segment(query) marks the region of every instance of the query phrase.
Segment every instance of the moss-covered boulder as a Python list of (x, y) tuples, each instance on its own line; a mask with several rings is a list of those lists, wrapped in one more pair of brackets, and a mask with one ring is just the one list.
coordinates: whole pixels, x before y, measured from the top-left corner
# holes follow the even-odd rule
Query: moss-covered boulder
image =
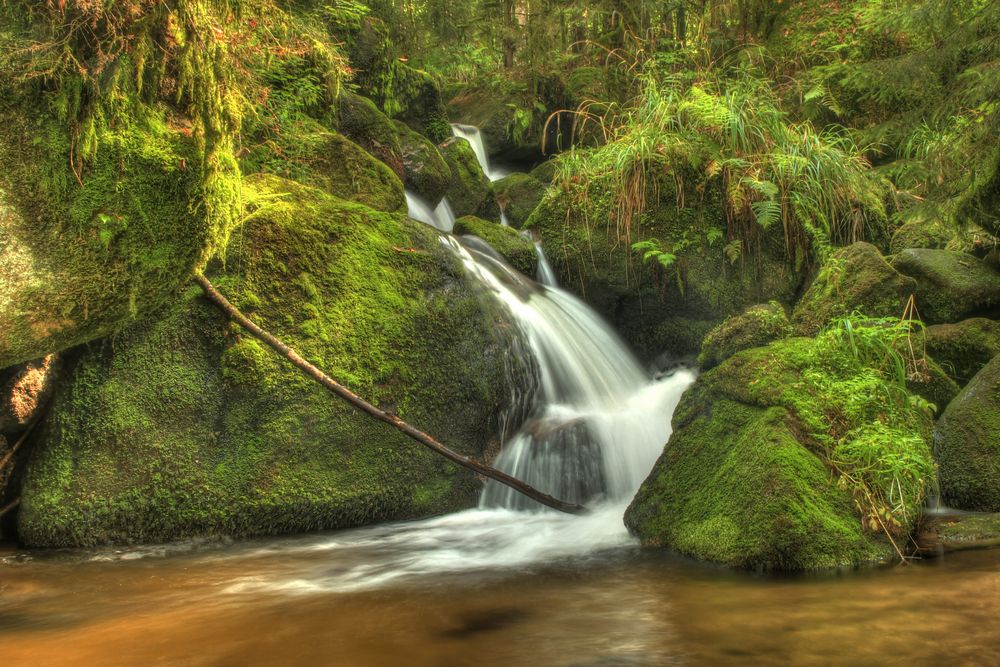
[(495, 182), (493, 186), (499, 206), (505, 213), (510, 226), (520, 229), (544, 196), (547, 186), (530, 175), (522, 173), (515, 173)]
[(946, 504), (960, 509), (996, 512), (1000, 511), (1000, 355), (978, 372), (948, 406), (937, 425), (935, 440), (935, 453), (938, 461), (941, 496)]
[[(754, 304), (775, 300), (787, 304), (793, 300), (803, 276), (787, 262), (779, 229), (758, 239), (753, 251), (747, 248), (745, 262), (736, 256), (738, 240), (726, 240), (725, 213), (714, 190), (700, 194), (688, 191), (678, 196), (673, 178), (648, 186), (649, 197), (640, 220), (622, 224), (611, 189), (604, 181), (585, 183), (571, 180), (551, 186), (524, 226), (539, 235), (561, 286), (576, 293), (610, 322), (642, 357), (652, 358), (667, 350), (679, 354), (698, 354), (704, 334), (716, 324)], [(633, 248), (633, 244), (644, 242), (676, 258), (668, 268), (657, 261), (643, 261), (646, 250)]]
[(935, 474), (929, 446), (931, 417), (924, 407), (914, 404), (905, 391), (889, 384), (878, 369), (859, 361), (833, 331), (814, 339), (789, 338), (738, 353), (702, 376), (684, 396), (673, 417), (673, 433), (663, 453), (625, 514), (625, 523), (646, 545), (662, 547), (705, 561), (753, 570), (809, 570), (879, 562), (895, 553), (886, 535), (900, 543), (915, 525), (925, 493)]
[[(448, 511), (475, 503), (478, 485), (472, 475), (343, 403), (258, 342), (233, 326), (192, 288), (163, 319), (150, 319), (104, 342), (92, 344), (72, 361), (26, 471), (19, 522), (21, 540), (34, 547), (158, 541), (205, 534), (252, 535), (350, 526)], [(497, 325), (501, 313), (487, 312), (463, 277), (461, 267), (431, 228), (273, 177), (257, 177), (250, 186), (250, 216), (230, 242), (224, 270), (217, 269), (210, 277), (239, 308), (324, 370), (382, 408), (395, 413), (467, 455), (480, 456), (493, 441), (507, 398), (505, 327)]]
[(891, 264), (899, 272), (916, 280), (917, 303), (922, 320), (930, 324), (954, 322), (974, 315), (991, 314), (1000, 314), (1000, 272), (988, 263), (967, 254), (948, 250), (922, 249), (907, 249), (896, 255)]
[(792, 328), (784, 308), (776, 302), (751, 306), (742, 313), (728, 318), (709, 332), (704, 338), (698, 360), (702, 368), (707, 370), (721, 363), (736, 353), (746, 349), (763, 346), (775, 340), (792, 335)]
[(900, 317), (910, 296), (916, 289), (916, 283), (913, 279), (899, 273), (889, 264), (876, 247), (868, 243), (858, 242), (834, 252), (823, 265), (818, 274), (793, 311), (793, 321), (800, 334), (813, 335), (825, 326), (830, 320), (859, 311), (870, 317)]
[(509, 264), (528, 277), (534, 278), (537, 272), (538, 260), (534, 244), (512, 228), (471, 216), (464, 216), (455, 222), (454, 235), (474, 235), (485, 241), (497, 252), (507, 260)]
[(986, 364), (1000, 353), (1000, 321), (983, 318), (973, 318), (956, 323), (935, 325), (925, 328), (925, 343), (928, 354), (936, 361), (962, 386), (968, 383)]
[(446, 195), (451, 207), (457, 217), (469, 215), (499, 222), (499, 208), (489, 179), (483, 172), (473, 149), (467, 140), (460, 138), (452, 138), (441, 145), (441, 151), (451, 171), (452, 177)]
[(452, 177), (450, 168), (435, 145), (426, 138), (400, 122), (395, 123), (399, 138), (404, 174), (404, 180), (408, 188), (429, 202), (439, 202), (446, 192), (451, 182)]
[(948, 229), (944, 224), (935, 220), (916, 220), (904, 224), (892, 234), (890, 245), (890, 252), (895, 254), (911, 248), (938, 249), (945, 248), (955, 235), (953, 231)]
[[(8, 87), (0, 84), (0, 368), (36, 358), (112, 333), (132, 322), (139, 315), (157, 310), (170, 303), (193, 269), (203, 264), (210, 250), (227, 231), (214, 214), (233, 202), (212, 199), (219, 194), (207, 192), (199, 169), (200, 159), (195, 142), (182, 127), (170, 125), (164, 115), (151, 112), (141, 123), (98, 131), (95, 156), (74, 173), (70, 168), (70, 141), (60, 124), (34, 108), (26, 112)], [(213, 181), (215, 187), (238, 189), (238, 179), (228, 182), (222, 173)]]
[(357, 143), (388, 166), (400, 179), (404, 177), (404, 170), (401, 145), (396, 126), (375, 104), (372, 100), (347, 90), (341, 92), (336, 103), (336, 124), (339, 131)]

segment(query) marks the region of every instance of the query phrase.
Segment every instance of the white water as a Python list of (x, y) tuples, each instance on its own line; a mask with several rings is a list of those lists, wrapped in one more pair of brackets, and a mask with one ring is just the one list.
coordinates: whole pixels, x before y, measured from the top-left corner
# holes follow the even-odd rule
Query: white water
[(548, 287), (558, 287), (558, 282), (556, 276), (551, 266), (548, 261), (540, 242), (535, 241), (534, 244), (538, 260), (537, 275), (536, 279), (541, 284)]
[(441, 202), (433, 209), (425, 200), (407, 189), (405, 195), (408, 211), (408, 217), (432, 226), (443, 232), (448, 233), (453, 232), (456, 218), (446, 198), (442, 198)]
[(456, 124), (452, 124), (453, 136), (467, 140), (471, 145), (479, 163), (485, 175), (492, 181), (496, 181), (510, 175), (510, 171), (500, 168), (495, 168), (491, 166), (481, 132), (477, 127), (468, 125)]
[(671, 416), (684, 391), (695, 378), (692, 372), (684, 369), (654, 382), (615, 334), (587, 305), (553, 284), (544, 287), (524, 277), (473, 241), (467, 247), (451, 235), (441, 241), (453, 250), (469, 274), (508, 309), (538, 364), (538, 387), (529, 419), (504, 447), (494, 466), (558, 497), (587, 504), (594, 511), (581, 517), (548, 510), (492, 480), (485, 488), (479, 508), (418, 522), (390, 524), (304, 539), (296, 545), (283, 544), (280, 549), (325, 553), (321, 569), (283, 577), (250, 575), (235, 582), (224, 591), (235, 595), (271, 591), (287, 594), (358, 590), (398, 584), (444, 572), (502, 573), (559, 560), (586, 558), (603, 551), (636, 545), (623, 524), (623, 512), (669, 439)]

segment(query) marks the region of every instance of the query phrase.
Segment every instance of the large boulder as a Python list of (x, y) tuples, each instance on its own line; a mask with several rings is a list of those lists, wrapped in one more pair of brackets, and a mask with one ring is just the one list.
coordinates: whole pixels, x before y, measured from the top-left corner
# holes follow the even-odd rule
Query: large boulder
[(404, 175), (402, 148), (396, 126), (375, 104), (372, 100), (347, 90), (341, 92), (336, 103), (336, 125), (338, 130), (390, 167), (395, 174), (402, 179)]
[[(137, 316), (163, 308), (225, 234), (225, 225), (214, 214), (234, 203), (206, 189), (198, 166), (201, 162), (195, 141), (154, 113), (147, 123), (100, 131), (95, 155), (79, 175), (69, 169), (70, 144), (59, 124), (44, 116), (21, 111), (0, 89), (0, 368), (37, 358), (114, 332), (134, 321)], [(222, 175), (213, 182), (221, 189), (239, 192), (234, 169), (232, 181)]]
[(499, 206), (504, 212), (510, 225), (519, 229), (523, 226), (532, 212), (538, 205), (544, 196), (547, 186), (530, 175), (522, 173), (515, 173), (495, 182), (493, 186)]
[(954, 231), (949, 229), (941, 222), (934, 220), (916, 220), (904, 224), (893, 233), (890, 243), (890, 253), (895, 254), (911, 248), (919, 248), (940, 249), (945, 248), (955, 235)]
[(927, 353), (945, 369), (963, 387), (990, 361), (1000, 353), (1000, 321), (983, 318), (972, 318), (953, 324), (943, 324), (930, 326), (925, 329), (925, 342)]
[(915, 279), (917, 286), (917, 303), (922, 320), (930, 324), (953, 322), (975, 315), (1000, 314), (1000, 272), (988, 263), (961, 252), (936, 249), (906, 249), (893, 258), (892, 265), (899, 272)]
[(452, 138), (441, 145), (442, 153), (451, 170), (452, 179), (446, 193), (450, 206), (457, 217), (469, 215), (499, 222), (499, 208), (489, 179), (483, 172), (471, 144), (463, 138)]
[(935, 452), (938, 460), (941, 495), (945, 503), (960, 509), (1000, 512), (1000, 355), (978, 372), (948, 406), (937, 425), (935, 436)]
[(408, 188), (429, 202), (438, 203), (447, 191), (452, 179), (451, 169), (435, 145), (426, 138), (400, 122), (395, 123), (399, 138), (404, 175), (404, 181)]
[[(348, 406), (256, 340), (234, 326), (194, 288), (184, 294), (165, 318), (148, 320), (104, 342), (91, 344), (72, 360), (26, 470), (19, 527), (22, 542), (35, 547), (159, 541), (195, 535), (220, 534), (241, 536), (342, 527), (429, 515), (474, 505), (479, 487), (473, 475)], [(463, 454), (480, 457), (494, 443), (509, 397), (507, 338), (510, 331), (463, 278), (460, 262), (441, 245), (437, 231), (398, 215), (386, 214), (269, 175), (249, 182), (249, 217), (231, 240), (224, 265), (209, 275), (234, 304), (309, 360), (375, 404), (430, 432)]]
[(909, 297), (916, 291), (916, 283), (913, 279), (899, 273), (890, 265), (875, 246), (864, 242), (858, 242), (849, 246), (836, 250), (826, 261), (810, 286), (794, 309), (793, 320), (799, 333), (812, 336), (824, 327), (833, 319), (859, 311), (870, 317), (901, 317)]
[(673, 432), (661, 456), (625, 514), (625, 523), (646, 545), (664, 547), (695, 558), (734, 567), (758, 570), (809, 570), (883, 561), (894, 553), (887, 534), (900, 545), (915, 524), (927, 489), (935, 475), (929, 447), (931, 418), (926, 407), (915, 404), (902, 389), (891, 385), (878, 369), (859, 360), (833, 331), (814, 339), (790, 338), (741, 352), (701, 376), (683, 398), (673, 417)]

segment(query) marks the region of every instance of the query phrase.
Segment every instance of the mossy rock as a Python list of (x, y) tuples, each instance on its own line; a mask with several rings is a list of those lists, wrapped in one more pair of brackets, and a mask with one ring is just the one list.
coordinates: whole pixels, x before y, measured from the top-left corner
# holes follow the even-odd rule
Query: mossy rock
[(861, 365), (828, 334), (816, 339), (790, 338), (741, 352), (701, 376), (681, 400), (673, 419), (673, 434), (654, 468), (625, 514), (625, 523), (646, 545), (662, 547), (702, 560), (752, 570), (809, 570), (874, 563), (892, 557), (893, 549), (879, 530), (871, 527), (875, 519), (868, 513), (862, 518), (854, 499), (866, 497), (860, 486), (838, 481), (843, 471), (865, 478), (867, 486), (888, 497), (894, 491), (885, 476), (863, 472), (871, 453), (905, 458), (903, 493), (906, 505), (896, 532), (898, 542), (915, 526), (926, 488), (934, 473), (929, 447), (931, 418), (902, 399), (887, 406), (884, 381), (876, 370)]
[[(658, 183), (658, 199), (651, 194), (641, 221), (635, 222), (629, 236), (616, 225), (611, 194), (604, 183), (591, 182), (585, 194), (582, 184), (573, 182), (550, 187), (524, 226), (538, 234), (561, 285), (581, 297), (616, 328), (641, 357), (651, 359), (665, 351), (681, 354), (698, 354), (702, 336), (716, 324), (754, 304), (773, 300), (790, 304), (803, 278), (785, 259), (783, 241), (774, 235), (760, 239), (754, 258), (733, 262), (726, 255), (724, 236), (725, 212), (719, 204), (722, 195), (711, 188), (701, 195), (690, 192), (679, 198), (673, 178)], [(676, 260), (668, 269), (656, 262), (643, 262), (643, 253), (632, 249), (631, 243), (652, 239), (660, 249), (676, 255)], [(661, 346), (672, 340), (685, 348), (668, 350)], [(678, 208), (678, 199), (687, 205)]]
[(493, 183), (493, 187), (500, 207), (505, 213), (509, 224), (518, 229), (522, 227), (532, 212), (539, 204), (545, 193), (547, 186), (530, 175), (521, 173), (515, 173)]
[[(98, 132), (96, 153), (75, 176), (69, 168), (70, 144), (62, 125), (33, 106), (36, 102), (21, 100), (6, 86), (0, 86), (0, 368), (40, 357), (114, 332), (134, 321), (140, 315), (162, 309), (227, 234), (225, 208), (234, 207), (239, 188), (238, 172), (233, 164), (228, 178), (224, 170), (207, 186), (198, 167), (201, 161), (195, 142), (182, 129), (168, 125), (164, 114), (150, 110), (143, 121)], [(231, 199), (220, 196), (228, 187)]]
[(916, 281), (917, 303), (922, 320), (930, 324), (955, 322), (971, 316), (1000, 313), (1000, 272), (988, 263), (966, 254), (947, 250), (921, 249), (907, 249), (896, 255), (891, 263), (898, 272), (911, 277)]
[(702, 368), (707, 370), (721, 363), (736, 353), (745, 349), (763, 346), (775, 340), (792, 335), (792, 328), (784, 308), (776, 302), (751, 306), (741, 314), (732, 316), (711, 330), (704, 338), (698, 361)]
[(804, 335), (813, 335), (827, 325), (831, 320), (858, 311), (870, 317), (900, 317), (911, 294), (916, 291), (916, 282), (893, 268), (874, 245), (858, 242), (834, 252), (823, 265), (818, 274), (793, 311), (793, 321), (798, 332)]
[(904, 224), (892, 234), (890, 245), (890, 252), (895, 254), (911, 248), (934, 249), (944, 249), (955, 235), (953, 231), (949, 230), (945, 225), (937, 221), (929, 220), (916, 220)]
[(919, 372), (913, 373), (908, 377), (906, 382), (907, 388), (910, 392), (926, 400), (935, 406), (935, 415), (940, 416), (951, 402), (960, 392), (961, 388), (945, 369), (932, 358), (926, 357), (918, 362), (920, 366)]
[[(71, 364), (27, 468), (19, 524), (21, 540), (32, 547), (163, 541), (196, 535), (248, 536), (351, 526), (430, 515), (474, 505), (479, 485), (472, 475), (388, 427), (354, 410), (233, 325), (192, 287), (164, 319), (150, 319), (106, 341), (89, 345)], [(480, 457), (493, 442), (508, 401), (507, 342), (502, 312), (486, 308), (462, 277), (461, 265), (428, 227), (271, 176), (251, 181), (248, 219), (230, 243), (224, 267), (212, 273), (213, 281), (239, 308), (321, 368), (369, 400), (433, 434), (463, 454)]]
[(1000, 513), (993, 513), (981, 514), (976, 513), (950, 516), (934, 521), (930, 528), (933, 535), (927, 536), (935, 552), (948, 552), (971, 549), (992, 548), (1000, 546)]
[(962, 386), (968, 383), (986, 364), (1000, 353), (1000, 321), (983, 318), (973, 318), (956, 323), (935, 325), (925, 328), (925, 343), (928, 354), (936, 361)]
[(524, 237), (512, 228), (471, 216), (464, 216), (455, 222), (454, 235), (474, 235), (485, 241), (502, 256), (507, 260), (509, 264), (525, 275), (534, 279), (537, 273), (538, 259), (533, 243)]
[(935, 452), (938, 461), (941, 496), (946, 504), (960, 509), (995, 512), (1000, 511), (1000, 355), (978, 372), (948, 406), (937, 425), (935, 441)]
[(530, 171), (529, 175), (546, 186), (552, 183), (556, 176), (557, 172), (557, 162), (553, 159), (549, 159), (539, 164)]
[(499, 222), (499, 208), (489, 179), (483, 172), (473, 149), (467, 140), (460, 138), (452, 138), (442, 144), (441, 151), (451, 171), (452, 177), (446, 195), (453, 211), (457, 217), (469, 215)]
[(344, 89), (340, 94), (336, 102), (337, 114), (337, 129), (384, 163), (400, 178), (404, 178), (404, 169), (401, 144), (396, 126), (370, 99)]
[(405, 183), (411, 190), (429, 202), (439, 202), (446, 192), (451, 182), (451, 171), (437, 147), (426, 138), (399, 121), (395, 123), (400, 141)]

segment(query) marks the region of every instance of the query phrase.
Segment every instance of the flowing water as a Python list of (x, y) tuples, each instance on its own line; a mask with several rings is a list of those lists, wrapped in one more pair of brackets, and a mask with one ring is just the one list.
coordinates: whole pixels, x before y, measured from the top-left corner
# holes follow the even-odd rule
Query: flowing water
[(470, 144), (486, 176), (492, 181), (496, 181), (510, 175), (510, 171), (499, 167), (493, 166), (488, 158), (488, 154), (483, 137), (479, 128), (470, 125), (456, 124), (452, 124), (453, 136), (467, 140)]
[(408, 217), (432, 226), (443, 232), (448, 233), (453, 232), (456, 218), (446, 197), (444, 198), (434, 207), (412, 191), (406, 190), (405, 197), (408, 209)]

